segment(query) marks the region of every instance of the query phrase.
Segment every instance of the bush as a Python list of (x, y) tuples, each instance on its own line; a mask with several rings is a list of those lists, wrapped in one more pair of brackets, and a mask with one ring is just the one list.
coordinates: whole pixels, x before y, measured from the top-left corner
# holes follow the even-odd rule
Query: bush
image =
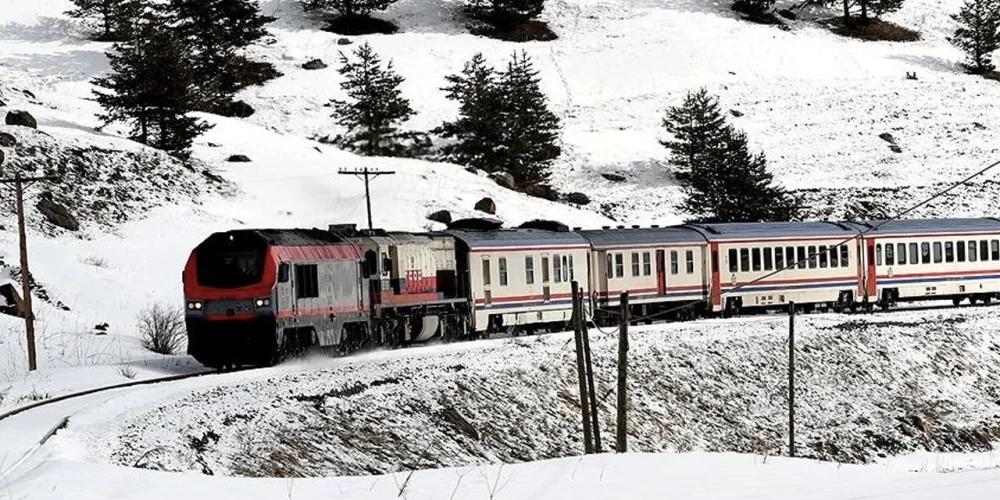
[(910, 42), (920, 40), (919, 32), (885, 21), (877, 19), (866, 20), (854, 19), (852, 23), (845, 25), (841, 18), (833, 22), (836, 27), (832, 30), (839, 35), (870, 41)]
[(182, 312), (178, 309), (167, 306), (157, 304), (140, 312), (138, 322), (141, 344), (144, 348), (157, 353), (167, 355), (175, 354), (180, 348), (184, 342), (186, 331)]

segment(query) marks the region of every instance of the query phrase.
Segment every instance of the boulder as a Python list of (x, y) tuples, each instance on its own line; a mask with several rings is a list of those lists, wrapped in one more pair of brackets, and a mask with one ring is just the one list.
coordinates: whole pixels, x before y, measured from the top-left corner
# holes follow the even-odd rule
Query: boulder
[(794, 12), (789, 9), (782, 9), (777, 11), (778, 15), (785, 18), (785, 19), (792, 20), (796, 20), (797, 16)]
[(326, 63), (325, 63), (320, 59), (312, 59), (302, 65), (302, 68), (308, 70), (314, 70), (323, 69), (328, 67)]
[(534, 197), (556, 202), (559, 198), (558, 194), (555, 189), (548, 185), (544, 184), (530, 185), (524, 189), (524, 193)]
[(496, 206), (494, 201), (491, 198), (487, 197), (482, 199), (475, 204), (474, 209), (484, 212), (491, 215), (496, 215)]
[(241, 154), (234, 154), (227, 158), (228, 163), (229, 162), (250, 162), (251, 160), (248, 156)]
[(36, 206), (40, 212), (44, 215), (49, 222), (59, 227), (72, 231), (77, 231), (79, 228), (79, 222), (69, 212), (64, 206), (52, 200), (49, 196), (43, 195), (40, 199)]
[(489, 177), (493, 180), (499, 185), (509, 189), (515, 189), (515, 181), (513, 177), (510, 173), (504, 172), (496, 172), (489, 175)]
[(106, 322), (102, 323), (101, 323), (94, 326), (94, 330), (96, 335), (107, 335), (109, 326), (110, 325)]
[(429, 220), (446, 224), (451, 224), (452, 220), (452, 216), (448, 210), (440, 210), (430, 214), (426, 218)]
[(346, 38), (341, 38), (337, 40), (337, 44), (340, 45), (350, 45), (352, 44), (351, 40), (350, 40)]
[(5, 123), (12, 126), (23, 126), (37, 129), (37, 123), (34, 117), (29, 112), (18, 110), (7, 112)]
[(895, 144), (891, 144), (893, 145), (890, 145), (890, 149), (895, 153), (902, 153), (903, 151), (901, 147)]
[(616, 182), (626, 182), (626, 177), (622, 175), (615, 173), (601, 173), (602, 177), (609, 181)]
[(17, 140), (13, 135), (4, 132), (0, 132), (0, 147), (13, 147), (17, 144)]
[(744, 113), (740, 111), (733, 109), (729, 111), (733, 116), (738, 118), (744, 116)]
[(587, 205), (591, 202), (590, 198), (586, 194), (579, 192), (573, 192), (567, 193), (564, 197), (565, 201), (572, 204), (581, 205)]
[(896, 144), (895, 138), (890, 134), (888, 133), (883, 133), (879, 135), (879, 138), (891, 144)]
[(226, 103), (216, 107), (215, 112), (222, 116), (237, 118), (246, 118), (254, 114), (255, 110), (250, 105), (245, 102), (240, 100)]

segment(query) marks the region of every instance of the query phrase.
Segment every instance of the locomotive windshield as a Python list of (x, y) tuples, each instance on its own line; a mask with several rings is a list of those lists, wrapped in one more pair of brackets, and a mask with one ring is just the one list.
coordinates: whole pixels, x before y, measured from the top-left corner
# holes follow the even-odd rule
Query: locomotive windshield
[(234, 288), (251, 285), (260, 282), (262, 278), (267, 244), (254, 235), (234, 233), (222, 233), (211, 237), (197, 249), (197, 271), (199, 285), (217, 288)]

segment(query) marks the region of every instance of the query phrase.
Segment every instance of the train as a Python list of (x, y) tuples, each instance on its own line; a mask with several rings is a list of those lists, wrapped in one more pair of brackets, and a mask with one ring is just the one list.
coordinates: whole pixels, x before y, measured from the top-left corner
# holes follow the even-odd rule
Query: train
[(1000, 295), (1000, 220), (993, 218), (891, 220), (683, 224), (674, 226), (571, 228), (556, 221), (534, 220), (509, 229), (490, 219), (459, 219), (442, 231), (416, 232), (359, 229), (352, 224), (334, 224), (325, 229), (239, 229), (211, 234), (192, 251), (182, 272), (188, 351), (199, 363), (212, 368), (273, 364), (315, 346), (347, 352), (373, 346), (393, 347), (430, 341), (482, 338), (498, 332), (521, 333), (565, 331), (573, 315), (572, 282), (576, 282), (584, 298), (586, 321), (599, 326), (619, 321), (622, 292), (628, 292), (630, 313), (636, 320), (686, 320), (702, 317), (738, 315), (789, 307), (790, 302), (802, 310), (869, 311), (909, 301), (945, 300), (989, 303)]

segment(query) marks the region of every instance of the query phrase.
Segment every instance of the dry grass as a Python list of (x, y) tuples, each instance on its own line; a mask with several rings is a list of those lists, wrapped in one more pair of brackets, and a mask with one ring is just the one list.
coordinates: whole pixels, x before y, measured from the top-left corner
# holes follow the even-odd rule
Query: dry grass
[(920, 39), (920, 33), (914, 30), (900, 26), (890, 22), (878, 19), (871, 19), (864, 21), (854, 18), (851, 23), (846, 25), (841, 17), (828, 22), (833, 25), (832, 31), (843, 36), (869, 41), (912, 42)]

